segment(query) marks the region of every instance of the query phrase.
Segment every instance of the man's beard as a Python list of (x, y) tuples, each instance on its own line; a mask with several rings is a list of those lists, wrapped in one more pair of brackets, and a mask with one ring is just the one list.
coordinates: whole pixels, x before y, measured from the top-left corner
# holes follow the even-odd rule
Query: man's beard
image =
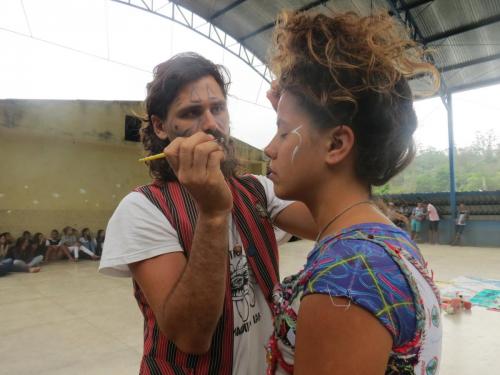
[[(225, 178), (235, 177), (237, 168), (239, 165), (239, 163), (236, 156), (233, 138), (228, 136), (220, 136), (215, 138), (222, 141), (217, 142), (222, 146), (224, 151), (225, 157), (221, 164), (221, 170)], [(211, 134), (215, 136), (212, 132)]]

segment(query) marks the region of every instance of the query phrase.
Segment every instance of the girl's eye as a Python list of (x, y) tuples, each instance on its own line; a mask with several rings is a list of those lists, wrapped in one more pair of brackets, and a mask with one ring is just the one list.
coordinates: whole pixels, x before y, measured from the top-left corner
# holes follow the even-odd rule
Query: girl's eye
[(281, 139), (285, 139), (288, 134), (289, 133), (283, 133), (279, 135)]

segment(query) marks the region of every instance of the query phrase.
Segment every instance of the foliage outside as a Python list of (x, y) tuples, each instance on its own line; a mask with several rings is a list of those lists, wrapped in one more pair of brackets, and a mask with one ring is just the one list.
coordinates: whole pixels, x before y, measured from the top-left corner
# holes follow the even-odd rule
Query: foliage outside
[[(491, 131), (484, 133), (476, 133), (476, 138), (470, 146), (456, 150), (455, 159), (456, 191), (485, 191), (500, 190), (500, 142)], [(449, 164), (448, 151), (431, 148), (419, 148), (416, 157), (410, 166), (386, 185), (376, 188), (374, 192), (381, 195), (388, 194), (437, 192), (449, 192)]]

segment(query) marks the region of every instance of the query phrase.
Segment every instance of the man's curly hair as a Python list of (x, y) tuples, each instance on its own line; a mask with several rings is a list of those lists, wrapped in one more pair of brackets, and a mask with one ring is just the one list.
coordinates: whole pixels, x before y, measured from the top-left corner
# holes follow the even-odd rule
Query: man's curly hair
[[(226, 99), (230, 84), (230, 76), (225, 67), (216, 64), (194, 52), (184, 52), (176, 55), (155, 67), (153, 73), (153, 80), (147, 84), (147, 96), (144, 103), (146, 114), (140, 132), (142, 144), (148, 156), (160, 153), (170, 144), (170, 139), (162, 140), (155, 133), (152, 119), (154, 115), (163, 120), (167, 118), (170, 107), (182, 89), (188, 84), (196, 81), (206, 76), (212, 76), (220, 87)], [(162, 181), (176, 181), (177, 179), (166, 159), (163, 158), (147, 162), (152, 177)], [(234, 146), (231, 138), (227, 142), (227, 151), (231, 156), (230, 161), (223, 163), (223, 170), (228, 174), (233, 172), (238, 162), (234, 158)]]
[(342, 125), (351, 126), (355, 135), (355, 165), (357, 176), (368, 185), (382, 185), (408, 165), (415, 155), (415, 145), (412, 136), (418, 123), (413, 106), (412, 93), (407, 81), (411, 77), (429, 75), (433, 80), (435, 90), (439, 85), (439, 76), (436, 68), (425, 60), (424, 52), (408, 35), (405, 29), (386, 13), (381, 13), (364, 17), (352, 12), (328, 15), (285, 11), (278, 16), (270, 52), (270, 67), (276, 76), (279, 89), (289, 91), (298, 99), (300, 104), (313, 118), (313, 123), (322, 130)]

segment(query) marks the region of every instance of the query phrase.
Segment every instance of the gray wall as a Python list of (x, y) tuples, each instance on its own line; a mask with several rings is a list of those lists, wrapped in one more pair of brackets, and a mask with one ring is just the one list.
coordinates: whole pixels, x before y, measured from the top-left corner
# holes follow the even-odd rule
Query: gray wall
[[(463, 233), (461, 242), (463, 246), (496, 247), (500, 248), (500, 217), (494, 217), (486, 219), (471, 217), (468, 221)], [(442, 217), (439, 226), (439, 243), (444, 244), (450, 244), (455, 234), (455, 223), (448, 217)], [(428, 221), (424, 221), (423, 223), (421, 235), (421, 240), (428, 243)]]

